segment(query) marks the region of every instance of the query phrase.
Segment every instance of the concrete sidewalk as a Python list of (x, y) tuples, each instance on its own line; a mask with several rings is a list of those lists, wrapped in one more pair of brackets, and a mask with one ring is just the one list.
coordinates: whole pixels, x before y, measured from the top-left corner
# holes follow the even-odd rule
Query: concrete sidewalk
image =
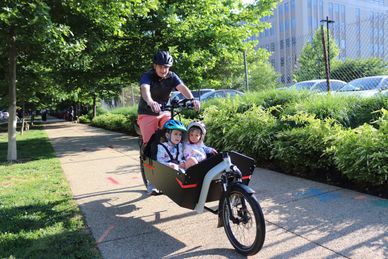
[[(147, 196), (140, 175), (139, 168), (137, 138), (84, 125), (65, 122), (46, 123), (46, 130), (59, 158), (75, 198), (83, 213), (104, 258), (244, 258), (235, 252), (222, 228), (216, 228), (218, 218), (210, 213), (197, 214), (193, 211), (181, 208), (165, 196)], [(256, 196), (262, 206), (267, 226), (266, 240), (263, 248), (254, 258), (388, 258), (388, 201), (364, 194), (281, 174), (271, 171), (257, 168), (254, 173), (250, 186), (257, 191)]]

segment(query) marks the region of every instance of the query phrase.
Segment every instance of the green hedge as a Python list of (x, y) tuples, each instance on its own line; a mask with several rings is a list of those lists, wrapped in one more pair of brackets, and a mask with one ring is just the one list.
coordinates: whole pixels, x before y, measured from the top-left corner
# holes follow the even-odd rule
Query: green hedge
[(136, 134), (133, 121), (131, 121), (129, 116), (126, 116), (122, 114), (107, 113), (96, 117), (96, 118), (92, 120), (91, 125), (94, 126), (114, 131), (122, 132), (132, 134)]
[[(307, 92), (272, 90), (258, 93), (248, 93), (242, 98), (213, 100), (202, 104), (203, 109), (200, 113), (190, 112), (183, 113), (188, 117), (181, 120), (186, 124), (195, 119), (201, 119), (206, 123), (208, 132), (205, 140), (207, 144), (214, 147), (218, 150), (235, 150), (255, 158), (257, 165), (262, 166), (274, 165), (286, 172), (306, 176), (319, 175), (323, 178), (337, 177), (339, 179), (347, 178), (351, 182), (361, 183), (373, 186), (388, 186), (388, 116), (386, 110), (388, 106), (388, 97), (363, 98), (317, 95)], [(137, 115), (135, 107), (113, 111), (97, 117), (91, 124), (100, 127), (135, 134), (134, 127)]]
[(334, 141), (333, 145), (328, 149), (327, 153), (333, 156), (336, 165), (340, 171), (350, 179), (362, 183), (366, 183), (376, 185), (387, 183), (388, 177), (388, 112), (383, 109), (381, 117), (379, 119), (377, 129), (369, 124), (365, 124), (355, 129), (347, 129), (339, 131), (337, 133), (333, 139)]

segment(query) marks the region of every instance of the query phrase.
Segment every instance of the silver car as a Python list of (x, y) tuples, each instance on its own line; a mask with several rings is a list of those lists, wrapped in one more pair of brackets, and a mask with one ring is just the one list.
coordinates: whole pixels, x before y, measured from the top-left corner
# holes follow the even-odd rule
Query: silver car
[[(308, 90), (318, 92), (323, 92), (327, 91), (327, 83), (326, 79), (314, 79), (316, 80), (312, 80), (302, 81), (297, 83), (289, 87), (288, 89), (293, 90)], [(347, 84), (345, 83), (347, 82), (339, 80), (331, 79), (330, 80), (330, 85), (331, 91), (337, 91)]]
[(337, 94), (342, 95), (354, 95), (364, 97), (369, 97), (374, 96), (378, 94), (384, 94), (384, 92), (388, 91), (388, 75), (382, 75), (380, 76), (375, 76), (359, 78), (351, 81), (339, 90), (338, 89)]
[[(214, 90), (216, 89), (211, 89), (206, 88), (202, 89), (196, 90), (191, 90), (192, 93), (194, 98), (197, 99), (202, 100), (202, 97), (206, 94), (210, 92), (216, 91)], [(183, 94), (178, 91), (173, 91), (170, 96), (170, 99), (180, 99), (178, 100), (184, 99), (184, 98)]]
[(209, 99), (218, 98), (228, 98), (228, 97), (232, 98), (236, 96), (242, 96), (245, 94), (242, 92), (237, 90), (231, 89), (220, 89), (218, 90), (212, 91), (202, 95), (201, 98), (202, 101), (211, 100)]

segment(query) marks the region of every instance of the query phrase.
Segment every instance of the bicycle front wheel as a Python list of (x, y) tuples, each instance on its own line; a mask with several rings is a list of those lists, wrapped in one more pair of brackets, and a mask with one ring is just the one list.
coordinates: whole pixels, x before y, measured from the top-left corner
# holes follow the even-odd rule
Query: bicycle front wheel
[[(229, 240), (238, 253), (246, 256), (255, 254), (259, 252), (263, 245), (265, 237), (265, 223), (263, 214), (260, 206), (256, 198), (251, 194), (247, 192), (242, 188), (238, 186), (233, 186), (228, 196), (224, 197), (222, 205), (222, 215), (226, 234)], [(229, 210), (228, 201), (229, 200), (230, 208)]]

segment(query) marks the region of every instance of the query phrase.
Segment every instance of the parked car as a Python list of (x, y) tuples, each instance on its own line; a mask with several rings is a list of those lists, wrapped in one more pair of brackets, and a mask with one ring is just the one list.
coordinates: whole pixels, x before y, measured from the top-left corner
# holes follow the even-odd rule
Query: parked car
[(242, 96), (245, 94), (242, 92), (237, 90), (231, 89), (221, 89), (213, 91), (212, 91), (202, 95), (201, 97), (201, 101), (206, 101), (215, 98), (225, 98), (230, 97), (232, 98), (236, 96)]
[[(215, 89), (211, 89), (205, 88), (203, 89), (195, 90), (191, 90), (192, 94), (193, 94), (194, 98), (201, 100), (202, 100), (203, 95), (207, 93), (215, 91)], [(178, 91), (173, 91), (170, 96), (170, 99), (176, 99), (176, 98), (180, 100), (185, 98), (184, 97), (183, 94)]]
[(365, 97), (370, 97), (388, 91), (388, 75), (382, 75), (380, 76), (374, 76), (359, 78), (351, 81), (344, 86), (338, 90), (337, 94), (344, 95), (355, 95)]
[[(302, 81), (297, 83), (293, 85), (288, 88), (290, 90), (294, 89), (297, 90), (307, 90), (319, 92), (323, 92), (327, 91), (327, 83), (326, 79), (315, 79), (317, 80), (312, 80)], [(345, 83), (347, 82), (339, 80), (331, 79), (330, 80), (330, 85), (331, 91), (337, 91), (347, 84)]]
[(6, 111), (0, 111), (0, 120), (7, 120), (9, 116), (9, 113)]

